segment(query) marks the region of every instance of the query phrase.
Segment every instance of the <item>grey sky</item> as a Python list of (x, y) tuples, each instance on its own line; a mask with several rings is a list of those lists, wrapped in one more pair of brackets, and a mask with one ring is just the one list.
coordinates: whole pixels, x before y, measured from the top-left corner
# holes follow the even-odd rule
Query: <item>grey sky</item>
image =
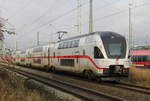
[[(6, 40), (7, 46), (14, 48), (15, 44), (15, 40), (19, 40), (18, 41), (19, 48), (24, 49), (28, 47), (31, 47), (36, 45), (36, 33), (39, 32), (40, 34), (40, 42), (43, 44), (52, 41), (56, 41), (57, 39), (57, 34), (55, 34), (57, 31), (64, 30), (68, 32), (68, 34), (64, 37), (69, 37), (74, 36), (79, 34), (75, 25), (77, 25), (77, 12), (76, 10), (70, 11), (73, 9), (77, 7), (77, 0), (0, 0), (0, 16), (6, 19), (8, 19), (8, 22), (12, 24), (6, 24), (7, 29), (8, 28), (14, 28), (18, 35), (14, 36), (6, 35)], [(127, 0), (93, 0), (94, 2), (94, 31), (98, 31), (105, 30), (114, 31), (126, 36), (127, 38), (128, 34), (128, 5), (129, 1)], [(132, 17), (134, 42), (136, 44), (149, 44), (150, 42), (149, 32), (150, 30), (149, 25), (150, 27), (150, 19), (149, 21), (150, 15), (149, 13), (150, 9), (150, 1), (148, 0), (131, 0), (132, 3), (133, 1)], [(88, 20), (89, 0), (81, 0), (83, 5), (82, 8), (82, 34), (87, 33), (88, 33)]]

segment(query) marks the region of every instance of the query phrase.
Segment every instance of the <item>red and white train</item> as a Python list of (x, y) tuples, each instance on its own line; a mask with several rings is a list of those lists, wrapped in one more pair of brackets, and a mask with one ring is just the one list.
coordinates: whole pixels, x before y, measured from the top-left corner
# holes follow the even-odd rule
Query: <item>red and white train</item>
[(132, 50), (131, 53), (131, 59), (132, 63), (138, 67), (150, 67), (150, 50)]
[(128, 73), (130, 66), (130, 61), (128, 58), (129, 52), (127, 43), (125, 38), (121, 35), (114, 32), (107, 31), (104, 31), (100, 32), (95, 32), (74, 37), (62, 40), (55, 43), (44, 46), (40, 46), (32, 48), (27, 49), (26, 51), (20, 52), (16, 52), (12, 54), (12, 63), (20, 65), (31, 66), (48, 69), (52, 71), (57, 70), (73, 72), (83, 74), (87, 77), (91, 78), (96, 76), (101, 77), (110, 77), (123, 76), (128, 75)]

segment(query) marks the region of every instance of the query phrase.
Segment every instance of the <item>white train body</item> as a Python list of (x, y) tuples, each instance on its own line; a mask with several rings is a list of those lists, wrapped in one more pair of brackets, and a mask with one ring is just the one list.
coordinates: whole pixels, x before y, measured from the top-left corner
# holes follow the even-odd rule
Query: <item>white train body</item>
[[(128, 70), (130, 66), (130, 62), (128, 58), (128, 49), (126, 41), (124, 37), (116, 33), (112, 32), (106, 32), (108, 31), (104, 32), (97, 32), (89, 34), (87, 34), (75, 37), (62, 40), (56, 43), (41, 47), (37, 47), (26, 50), (26, 54), (25, 56), (21, 55), (19, 57), (24, 57), (26, 58), (24, 63), (20, 62), (19, 64), (32, 66), (36, 67), (49, 68), (51, 69), (54, 68), (57, 70), (61, 70), (79, 73), (84, 73), (85, 71), (89, 71), (99, 76), (112, 76), (128, 74)], [(17, 56), (16, 59), (17, 63), (18, 62), (18, 58)]]

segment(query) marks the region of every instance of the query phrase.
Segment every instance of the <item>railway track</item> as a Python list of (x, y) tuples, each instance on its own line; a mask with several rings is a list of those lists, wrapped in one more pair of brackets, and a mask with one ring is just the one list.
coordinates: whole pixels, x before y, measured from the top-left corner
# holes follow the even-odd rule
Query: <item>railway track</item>
[(53, 87), (62, 91), (69, 93), (86, 101), (101, 101), (99, 100), (104, 101), (126, 101), (126, 100), (121, 98), (109, 95), (95, 90), (90, 89), (83, 87), (81, 87), (81, 86), (66, 82), (59, 80), (57, 80), (49, 78), (44, 77), (34, 74), (20, 70), (19, 70), (15, 68), (4, 67), (6, 68), (4, 69), (10, 70), (16, 73), (18, 73), (25, 76), (31, 78), (29, 79), (33, 79), (44, 84), (48, 86)]
[(121, 82), (114, 82), (116, 83), (112, 83), (108, 84), (107, 82), (107, 85), (119, 88), (130, 90), (137, 92), (140, 92), (141, 93), (150, 95), (150, 88), (141, 86), (139, 86), (127, 83)]
[[(69, 75), (69, 78), (68, 77), (68, 75), (64, 74), (53, 74), (47, 73), (48, 74), (47, 76), (44, 76), (47, 79), (48, 75), (58, 75), (59, 76), (57, 80), (63, 82), (65, 81), (68, 85), (68, 82), (72, 84), (70, 85), (78, 84), (75, 86), (78, 86), (82, 88), (86, 88), (85, 87), (93, 91), (100, 92), (100, 93), (105, 95), (111, 95), (113, 98), (115, 95), (115, 98), (119, 98), (121, 101), (124, 100), (128, 101), (130, 99), (131, 101), (135, 101), (136, 100), (135, 95), (138, 98), (143, 100), (138, 100), (141, 101), (150, 101), (148, 100), (147, 100), (147, 96), (145, 100), (145, 97), (142, 99), (139, 95), (149, 96), (150, 94), (149, 95), (150, 88), (139, 86), (135, 85), (122, 82), (104, 82), (100, 83), (94, 80), (94, 81), (92, 80), (92, 86), (90, 83), (88, 87), (87, 85), (88, 84), (86, 83), (91, 82), (91, 80), (83, 78), (77, 76)], [(113, 101), (115, 100), (110, 100), (109, 99), (105, 97), (102, 97), (102, 95), (101, 96), (96, 94), (93, 94), (93, 96), (89, 97), (90, 95), (87, 96), (90, 98), (94, 97), (93, 98), (94, 101), (100, 101), (100, 99), (105, 100), (103, 101), (108, 101), (106, 100)], [(112, 89), (116, 89), (117, 91), (112, 92), (103, 91), (97, 89), (93, 89), (97, 86), (101, 86), (100, 85), (104, 86), (107, 90), (108, 89), (110, 88), (110, 90), (108, 91), (111, 91), (111, 87)], [(62, 80), (64, 79), (59, 78), (60, 76), (67, 79), (67, 77), (69, 80), (70, 77), (71, 81), (71, 82), (67, 80)], [(112, 94), (118, 92), (119, 89), (120, 90), (125, 94), (119, 93), (117, 94), (119, 95), (114, 94)], [(78, 97), (82, 98), (82, 97), (79, 96), (72, 93), (73, 92), (65, 91), (66, 92), (70, 93)], [(27, 70), (28, 71), (27, 67), (26, 69), (24, 67), (24, 69), (19, 67), (20, 69), (24, 71), (24, 70), (26, 71)], [(76, 83), (74, 82), (73, 84), (73, 81), (78, 81), (76, 82), (84, 81), (80, 84), (81, 83)], [(125, 97), (130, 97), (127, 95), (130, 95), (130, 93), (134, 96), (130, 96), (131, 97), (131, 98), (127, 98)], [(39, 71), (40, 73), (40, 70), (31, 69), (31, 68), (29, 69), (35, 71)], [(86, 92), (82, 92), (86, 94), (88, 93)], [(83, 97), (84, 98), (83, 99), (87, 100), (87, 99)], [(73, 89), (75, 92), (76, 90), (75, 88), (75, 90)], [(124, 93), (125, 92), (129, 92), (128, 93)], [(79, 95), (81, 95), (80, 92)], [(29, 72), (32, 73), (31, 71)], [(38, 74), (37, 72), (36, 74)], [(43, 74), (41, 75), (43, 76)], [(93, 86), (94, 84), (95, 86)], [(57, 88), (56, 86), (55, 88)], [(72, 89), (71, 87), (70, 89)], [(135, 100), (133, 100), (134, 98)], [(43, 72), (44, 74), (44, 71)], [(57, 79), (57, 76), (56, 77)], [(62, 90), (63, 92), (63, 89)], [(102, 93), (101, 92), (104, 92)], [(132, 98), (133, 97), (133, 99)]]

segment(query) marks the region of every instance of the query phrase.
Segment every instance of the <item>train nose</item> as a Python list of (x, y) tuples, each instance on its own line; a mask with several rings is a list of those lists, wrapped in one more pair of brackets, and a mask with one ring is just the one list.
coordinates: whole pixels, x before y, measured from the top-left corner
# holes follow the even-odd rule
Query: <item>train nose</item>
[(125, 68), (121, 65), (110, 65), (109, 70), (109, 75), (120, 75), (124, 76), (128, 75), (129, 70), (128, 72), (129, 69), (127, 68)]

